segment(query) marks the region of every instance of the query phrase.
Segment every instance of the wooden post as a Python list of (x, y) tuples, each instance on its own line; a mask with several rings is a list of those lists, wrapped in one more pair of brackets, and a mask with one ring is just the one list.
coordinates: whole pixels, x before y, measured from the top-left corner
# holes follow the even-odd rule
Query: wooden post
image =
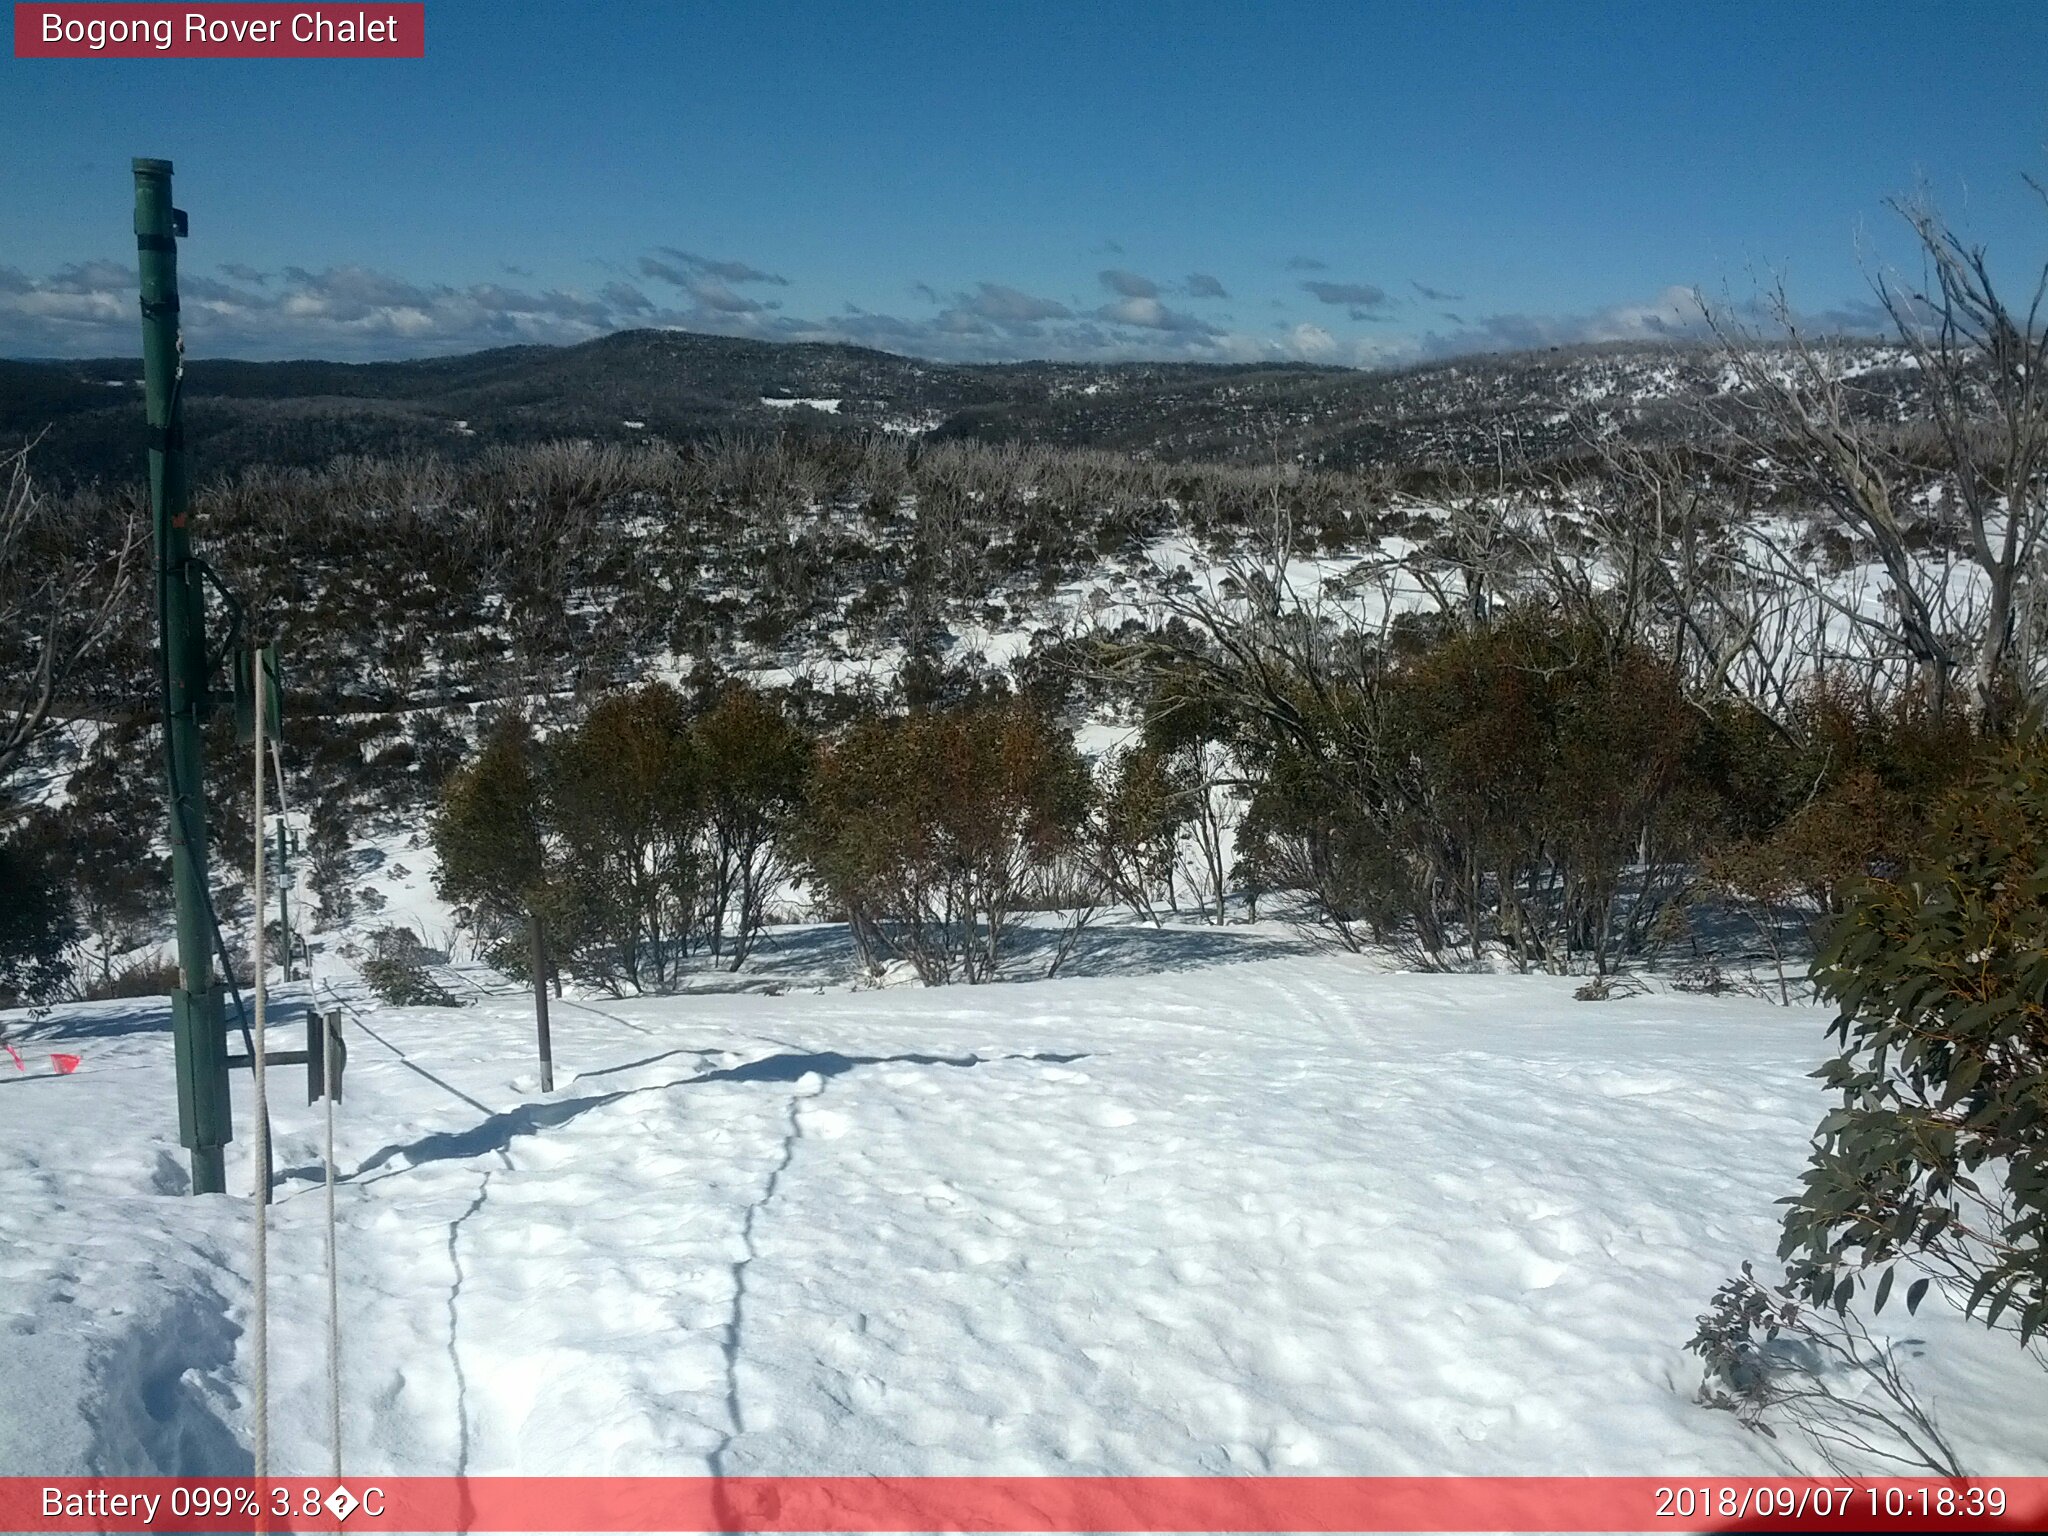
[(548, 957), (543, 920), (537, 912), (529, 915), (530, 961), (536, 1013), (542, 1091), (549, 1094), (554, 1090), (547, 991)]

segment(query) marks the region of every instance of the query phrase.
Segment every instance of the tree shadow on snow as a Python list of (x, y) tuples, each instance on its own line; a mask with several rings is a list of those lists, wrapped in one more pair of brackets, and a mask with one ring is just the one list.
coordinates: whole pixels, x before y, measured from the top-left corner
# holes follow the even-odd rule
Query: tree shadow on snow
[(113, 1000), (92, 1009), (76, 1005), (67, 1006), (43, 1018), (5, 1029), (5, 1037), (17, 1045), (45, 1045), (102, 1040), (142, 1034), (168, 1034), (171, 1029), (171, 1003), (167, 996)]
[[(1176, 972), (1316, 951), (1314, 939), (1236, 923), (1210, 926), (1192, 917), (1168, 919), (1161, 927), (1122, 911), (1095, 920), (1076, 937), (1057, 974), (1062, 977), (1096, 977)], [(780, 993), (796, 986), (842, 986), (861, 979), (862, 967), (846, 923), (816, 923), (765, 928), (741, 970), (707, 969), (687, 971), (676, 988), (679, 993)], [(1006, 935), (1003, 980), (1029, 980), (1043, 978), (1066, 938), (1062, 915), (1020, 914)]]
[[(565, 1124), (589, 1112), (638, 1095), (721, 1082), (796, 1083), (811, 1073), (828, 1079), (863, 1066), (898, 1064), (971, 1068), (997, 1059), (1063, 1063), (1081, 1059), (1081, 1053), (1008, 1053), (1000, 1057), (950, 1057), (913, 1053), (884, 1056), (851, 1056), (829, 1051), (785, 1053), (664, 1083), (557, 1101), (525, 1103), (492, 1115), (464, 1130), (428, 1134), (411, 1142), (387, 1145), (369, 1156), (349, 1178), (353, 1183), (396, 1162), (404, 1165), (397, 1171), (431, 1162), (469, 1159), (507, 1151), (513, 1139)], [(614, 1072), (651, 1064), (675, 1052), (604, 1070)]]
[[(1306, 938), (1277, 935), (1231, 924), (1199, 925), (1172, 922), (1156, 928), (1145, 922), (1123, 921), (1082, 930), (1058, 973), (1061, 977), (1101, 977), (1178, 972), (1316, 952), (1316, 946)], [(1020, 980), (1042, 973), (1063, 936), (1054, 929), (1031, 927), (1016, 931), (1012, 965)]]

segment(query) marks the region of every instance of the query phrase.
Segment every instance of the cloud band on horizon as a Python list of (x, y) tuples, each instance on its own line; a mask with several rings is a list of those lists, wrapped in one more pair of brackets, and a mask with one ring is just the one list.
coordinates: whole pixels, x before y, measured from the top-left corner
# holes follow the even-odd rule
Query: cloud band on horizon
[[(1672, 285), (1652, 298), (1574, 314), (1494, 313), (1366, 336), (1337, 336), (1324, 324), (1282, 316), (1268, 330), (1228, 329), (1166, 306), (1152, 280), (1113, 268), (1098, 279), (1116, 298), (1092, 311), (991, 280), (949, 293), (920, 289), (935, 312), (921, 317), (882, 313), (849, 304), (830, 318), (806, 317), (741, 289), (792, 288), (790, 280), (744, 263), (710, 260), (665, 247), (635, 264), (656, 289), (619, 276), (589, 293), (495, 283), (425, 284), (352, 264), (318, 270), (293, 265), (268, 274), (237, 263), (183, 276), (184, 320), (196, 354), (258, 358), (324, 356), (345, 362), (440, 354), (514, 344), (567, 344), (644, 326), (767, 340), (841, 342), (956, 363), (1029, 359), (1068, 361), (1314, 362), (1347, 366), (1380, 366), (1459, 355), (1604, 341), (1700, 339), (1705, 327), (1691, 289)], [(0, 353), (20, 357), (129, 356), (138, 349), (134, 269), (117, 261), (87, 261), (37, 277), (0, 266)], [(1320, 303), (1384, 324), (1393, 305), (1374, 284), (1303, 283)], [(1814, 317), (1832, 329), (1882, 331), (1875, 307), (1849, 305)], [(1195, 297), (1223, 297), (1219, 282), (1214, 293), (1190, 280)]]

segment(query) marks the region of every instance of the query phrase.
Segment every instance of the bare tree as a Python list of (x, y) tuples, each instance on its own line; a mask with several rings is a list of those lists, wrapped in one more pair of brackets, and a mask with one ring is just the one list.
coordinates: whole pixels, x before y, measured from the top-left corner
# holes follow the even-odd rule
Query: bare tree
[[(1161, 573), (1150, 599), (1155, 624), (1142, 638), (1107, 641), (1095, 650), (1095, 680), (1101, 685), (1149, 695), (1163, 676), (1174, 679), (1170, 695), (1152, 700), (1157, 719), (1170, 726), (1184, 710), (1218, 710), (1323, 765), (1348, 800), (1363, 806), (1375, 802), (1372, 786), (1357, 779), (1361, 767), (1381, 760), (1375, 722), (1370, 712), (1347, 707), (1357, 692), (1373, 688), (1374, 629), (1366, 614), (1372, 593), (1350, 592), (1350, 609), (1340, 609), (1329, 592), (1298, 592), (1290, 578), (1291, 528), (1276, 497), (1270, 500), (1271, 524), (1218, 574), (1180, 583)], [(1357, 949), (1363, 940), (1338, 903), (1318, 897), (1329, 930), (1346, 948)], [(1222, 775), (1211, 789), (1236, 794), (1247, 788), (1241, 776)], [(1222, 826), (1211, 832), (1220, 870)], [(1300, 884), (1315, 891), (1319, 880), (1306, 870)], [(1382, 568), (1374, 573), (1391, 582), (1394, 572)], [(1200, 809), (1182, 799), (1183, 813)]]
[[(2048, 331), (2042, 327), (2048, 268), (2045, 264), (2022, 311), (1999, 294), (1982, 248), (1968, 245), (1925, 200), (1895, 203), (1920, 247), (1924, 270), (1917, 284), (1883, 273), (1873, 281), (1931, 418), (1938, 461), (1930, 470), (1912, 437), (1884, 418), (1876, 400), (1846, 372), (1837, 350), (1805, 333), (1781, 288), (1766, 297), (1765, 312), (1784, 340), (1768, 343), (1711, 308), (1707, 317), (1749, 405), (1737, 435), (1771, 464), (1790, 459), (1804, 485), (1820, 494), (1844, 527), (1873, 552), (1886, 577), (1888, 614), (1832, 598), (1811, 571), (1803, 574), (1847, 627), (1895, 631), (1939, 708), (1955, 699), (1992, 724), (2042, 696), (2044, 659), (2032, 594), (2048, 522)], [(1961, 582), (1915, 549), (1939, 540), (1943, 519), (1960, 523), (1961, 549), (1975, 577)], [(1765, 555), (1787, 575), (1801, 575), (1798, 564), (1766, 540)]]
[[(2021, 584), (2033, 571), (2048, 521), (2048, 340), (2041, 307), (2048, 296), (2048, 262), (2044, 262), (2023, 315), (2010, 308), (1993, 283), (1983, 248), (1965, 245), (1926, 199), (1893, 204), (1912, 228), (1923, 253), (1923, 275), (1917, 286), (1880, 277), (1877, 290), (1901, 340), (1917, 362), (1950, 471), (1946, 488), (1960, 504), (1967, 530), (1967, 547), (1987, 584), (1970, 677), (1973, 701), (1986, 715), (2038, 695), (2042, 684), (2030, 626), (2022, 626)], [(2029, 184), (2048, 206), (2048, 190), (2030, 179)]]
[(1223, 924), (1227, 915), (1229, 853), (1233, 836), (1243, 816), (1247, 782), (1228, 744), (1213, 740), (1195, 740), (1175, 754), (1193, 847), (1188, 870), (1189, 884), (1206, 907), (1213, 923)]
[(61, 719), (65, 690), (82, 662), (106, 642), (121, 620), (139, 561), (141, 521), (132, 507), (108, 520), (108, 503), (97, 497), (53, 498), (36, 485), (30, 469), (30, 443), (0, 458), (0, 627), (0, 783), (4, 783), (32, 745)]
[[(1797, 687), (1820, 660), (1804, 642), (1801, 620), (1814, 618), (1814, 604), (1802, 582), (1768, 567), (1750, 547), (1755, 522), (1744, 488), (1729, 484), (1714, 464), (1670, 446), (1645, 445), (1610, 435), (1587, 444), (1596, 466), (1593, 480), (1570, 488), (1570, 497), (1611, 574), (1617, 623), (1625, 632), (1669, 657), (1699, 702), (1728, 694), (1746, 701), (1783, 733)], [(1760, 548), (1776, 549), (1763, 534)]]

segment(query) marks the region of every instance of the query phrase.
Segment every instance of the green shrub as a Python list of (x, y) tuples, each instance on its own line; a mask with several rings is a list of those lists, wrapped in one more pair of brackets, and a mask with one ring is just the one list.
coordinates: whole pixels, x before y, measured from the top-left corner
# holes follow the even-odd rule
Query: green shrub
[(577, 973), (613, 990), (668, 991), (701, 948), (737, 969), (766, 919), (766, 900), (786, 869), (786, 845), (808, 765), (809, 741), (767, 696), (737, 683), (693, 700), (662, 682), (600, 698), (580, 724), (540, 745), (516, 716), (495, 723), (476, 758), (449, 775), (431, 822), (440, 894), (454, 903), (494, 965), (522, 979), (528, 975), (527, 917), (542, 916), (552, 956), (562, 956)]
[(706, 913), (708, 877), (699, 837), (706, 810), (704, 769), (685, 698), (666, 684), (656, 683), (598, 700), (580, 726), (548, 742), (544, 792), (551, 924), (580, 973), (613, 988), (666, 992), (676, 986)]
[(421, 943), (411, 929), (387, 925), (371, 936), (371, 952), (361, 965), (361, 976), (374, 995), (386, 1005), (406, 1007), (419, 1006), (450, 1007), (461, 1006), (461, 1000), (441, 987), (426, 971)]
[(807, 865), (818, 883), (847, 913), (856, 942), (872, 965), (889, 956), (909, 960), (926, 983), (993, 981), (1001, 970), (1014, 918), (1047, 882), (1069, 878), (1092, 796), (1089, 774), (1068, 733), (1023, 705), (1003, 703), (866, 721), (820, 753), (813, 771), (804, 838)]
[(544, 875), (538, 786), (535, 769), (538, 748), (523, 717), (508, 711), (493, 724), (475, 758), (449, 774), (428, 825), (437, 858), (436, 889), (444, 899), (469, 909), (473, 920), (491, 929), (521, 925)]
[(1702, 725), (1668, 662), (1585, 621), (1569, 622), (1535, 607), (1509, 612), (1491, 626), (1441, 634), (1418, 628), (1411, 649), (1334, 660), (1327, 675), (1282, 678), (1282, 696), (1266, 710), (1286, 723), (1239, 749), (1260, 780), (1238, 841), (1241, 865), (1267, 888), (1302, 887), (1349, 944), (1360, 925), (1430, 966), (1501, 950), (1523, 968), (1600, 970), (1653, 941), (1659, 915), (1683, 888), (1689, 864), (1714, 826), (1716, 800), (1693, 760)]
[(1766, 908), (1798, 908), (1821, 921), (1841, 910), (1841, 892), (1853, 881), (1900, 866), (1924, 840), (1942, 798), (1983, 763), (1993, 744), (1962, 714), (1938, 715), (1913, 695), (1879, 708), (1825, 684), (1794, 703), (1783, 734), (1771, 731), (1753, 709), (1722, 706), (1701, 740), (1700, 769), (1720, 795), (1727, 836), (1705, 866), (1709, 887)]
[(1150, 747), (1141, 746), (1123, 751), (1108, 765), (1090, 828), (1094, 862), (1106, 889), (1118, 900), (1157, 922), (1154, 900), (1162, 891), (1170, 904), (1173, 900), (1173, 875), (1179, 834), (1187, 819), (1186, 805), (1168, 774), (1165, 754)]

